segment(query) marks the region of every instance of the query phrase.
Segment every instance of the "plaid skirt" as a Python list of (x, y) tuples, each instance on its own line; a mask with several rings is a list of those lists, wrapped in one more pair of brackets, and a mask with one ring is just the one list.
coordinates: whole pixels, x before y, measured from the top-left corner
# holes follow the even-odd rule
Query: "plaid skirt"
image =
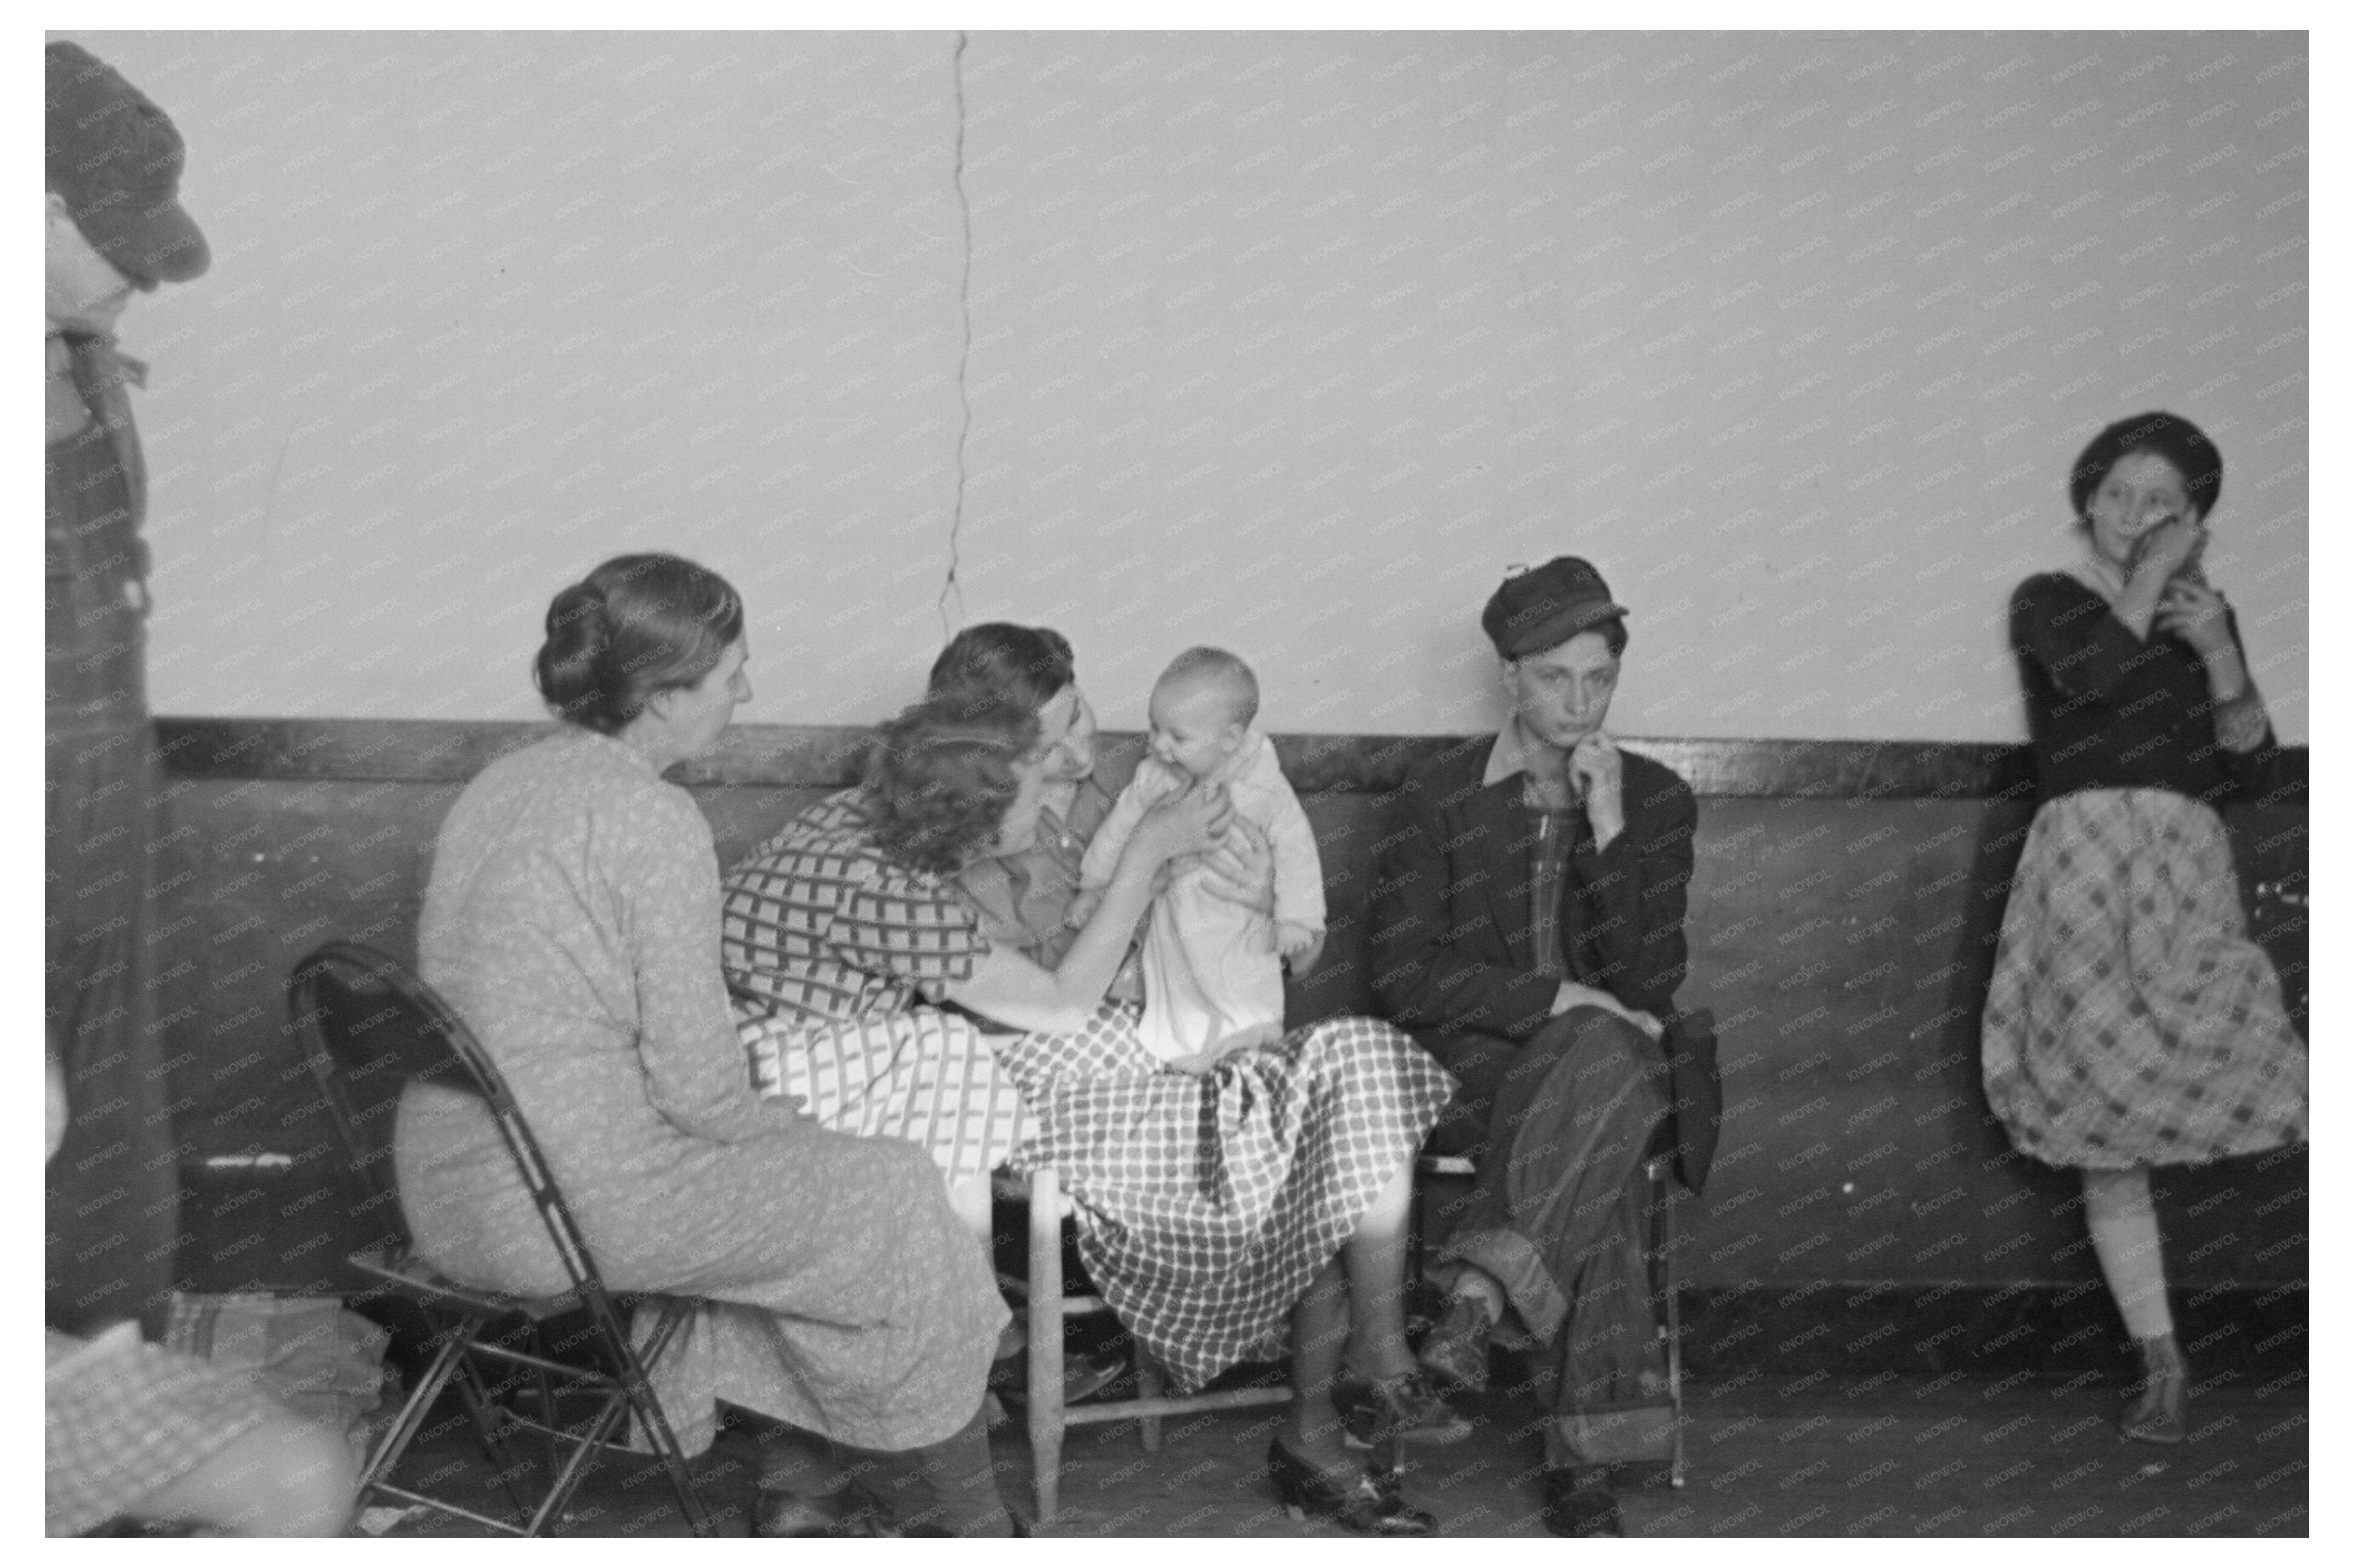
[(763, 1096), (791, 1097), (830, 1131), (908, 1139), (924, 1147), (952, 1184), (986, 1174), (1007, 1162), (1029, 1127), (1018, 1086), (998, 1065), (988, 1036), (966, 1018), (918, 1007), (905, 1012), (840, 1023), (816, 1023), (757, 1014), (738, 1017), (754, 1088)]
[(2200, 1162), (2305, 1141), (2307, 1118), (2307, 1049), (2286, 1018), (2276, 974), (2265, 952), (2246, 936), (2227, 833), (2212, 810), (2184, 796), (2151, 789), (2077, 791), (2043, 805), (2031, 823), (2009, 895), (1983, 1021), (1982, 1073), (1988, 1099), (2018, 1150), (2055, 1166), (2108, 1170)]
[(1108, 1004), (1082, 1032), (997, 1038), (998, 1057), (1027, 1097), (1037, 1129), (1015, 1154), (1017, 1170), (1055, 1169), (1075, 1202), (1081, 1257), (1107, 1303), (1182, 1392), (1195, 1389), (1237, 1361), (1280, 1355), (1289, 1312), (1318, 1269), (1335, 1256), (1385, 1185), (1414, 1155), (1455, 1089), (1452, 1078), (1400, 1030), (1372, 1019), (1342, 1017), (1229, 1055), (1204, 1077), (1171, 1068), (1143, 1046), (1134, 1009)]

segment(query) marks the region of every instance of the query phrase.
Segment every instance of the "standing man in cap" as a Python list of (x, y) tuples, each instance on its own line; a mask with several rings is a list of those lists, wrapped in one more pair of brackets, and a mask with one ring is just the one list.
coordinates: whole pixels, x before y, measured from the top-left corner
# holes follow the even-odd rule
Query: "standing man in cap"
[(1513, 713), (1500, 733), (1455, 745), (1410, 774), (1397, 794), (1379, 859), (1370, 938), (1376, 991), (1391, 1014), (1461, 1081), (1458, 1096), (1432, 1135), (1437, 1151), (1477, 1156), (1477, 1184), (1428, 1271), (1448, 1293), (1447, 1308), (1419, 1353), (1440, 1386), (1468, 1392), (1485, 1386), (1490, 1334), (1532, 1349), (1537, 1386), (1548, 1399), (1543, 1517), (1556, 1535), (1620, 1534), (1614, 1490), (1629, 1465), (1667, 1459), (1673, 1430), (1642, 1247), (1647, 1218), (1644, 1160), (1658, 1140), (1674, 1143), (1684, 1183), (1697, 1192), (1715, 1138), (1713, 1044), (1704, 1014), (1679, 1015), (1673, 1000), (1687, 966), (1683, 925), (1696, 821), (1694, 794), (1669, 768), (1620, 748), (1603, 729), (1628, 642), (1627, 614), (1589, 562), (1565, 556), (1506, 578), (1482, 613)]
[(112, 69), (74, 43), (47, 46), (46, 246), (46, 1018), (51, 1043), (64, 1055), (76, 1118), (48, 1171), (47, 1301), (48, 1322), (71, 1330), (135, 1316), (157, 1331), (167, 1300), (177, 1234), (177, 1186), (161, 1048), (150, 1026), (146, 932), (154, 764), (143, 669), (147, 550), (141, 537), (145, 477), (126, 387), (143, 383), (144, 367), (115, 352), (111, 331), (133, 293), (199, 276), (210, 261), (205, 239), (176, 199), (184, 147), (169, 117)]

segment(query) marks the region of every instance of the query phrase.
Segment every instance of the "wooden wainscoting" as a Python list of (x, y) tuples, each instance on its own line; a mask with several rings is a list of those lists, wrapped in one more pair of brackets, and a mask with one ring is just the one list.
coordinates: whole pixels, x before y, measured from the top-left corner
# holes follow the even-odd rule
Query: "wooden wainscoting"
[[(1978, 1087), (1978, 1023), (2007, 885), (2033, 803), (2025, 750), (2009, 746), (1632, 739), (1628, 746), (1676, 768), (1702, 797), (1685, 1001), (1712, 1006), (1721, 1021), (1728, 1121), (1707, 1202), (1686, 1206), (1685, 1279), (1695, 1287), (2074, 1282), (2093, 1275), (2073, 1179), (2012, 1157)], [(283, 984), (293, 963), (319, 941), (354, 936), (408, 958), (435, 831), (455, 793), (485, 762), (546, 732), (541, 724), (159, 718), (167, 788), (158, 842), (155, 949), (178, 1128), (192, 1162), (186, 1229), (207, 1287), (301, 1276), (335, 1250), (311, 1177), (228, 1181), (242, 1158), (284, 1153), (313, 1171), (326, 1146), (284, 1022)], [(1282, 736), (1276, 742), (1322, 845), (1333, 930), (1323, 966), (1291, 995), (1293, 1022), (1373, 1008), (1363, 954), (1363, 909), (1385, 792), (1443, 737)], [(2184, 1287), (2294, 1283), (2306, 1276), (2304, 1160), (2301, 1153), (2162, 1177), (2170, 1263)], [(852, 727), (747, 726), (678, 775), (710, 818), (724, 863), (749, 851), (799, 808), (854, 780), (867, 731)], [(2302, 887), (2306, 854), (2304, 752), (2287, 754), (2272, 788), (2228, 814), (2244, 884)], [(2258, 915), (2301, 1020), (2306, 985), (2302, 904), (2266, 900)], [(1107, 777), (1123, 779), (1140, 751), (1136, 736), (1106, 736)]]

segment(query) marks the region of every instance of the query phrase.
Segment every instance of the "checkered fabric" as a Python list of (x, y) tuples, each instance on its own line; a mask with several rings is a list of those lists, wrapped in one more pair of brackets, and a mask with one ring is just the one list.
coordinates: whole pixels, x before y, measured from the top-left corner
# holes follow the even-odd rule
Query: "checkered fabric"
[(177, 1479), (279, 1411), (247, 1382), (190, 1356), (142, 1341), (127, 1323), (86, 1342), (55, 1330), (47, 1330), (46, 1450), (46, 1532), (51, 1536), (79, 1534), (133, 1510), (140, 1500)]
[(1564, 873), (1579, 832), (1581, 811), (1536, 808), (1531, 813), (1533, 829), (1530, 848), (1529, 940), (1532, 969), (1544, 975), (1565, 976), (1571, 973), (1564, 948), (1560, 922)]
[(831, 796), (798, 817), (726, 877), (723, 893), (722, 960), (731, 990), (770, 1015), (802, 1021), (847, 1021), (905, 1011), (919, 998), (938, 1001), (943, 987), (965, 980), (990, 948), (973, 909), (948, 881), (900, 866), (871, 842), (855, 789)]
[(2044, 804), (2031, 826), (2007, 906), (1983, 1027), (1983, 1076), (1989, 1101), (2019, 1150), (2056, 1166), (2099, 1169), (2200, 1162), (2304, 1141), (2307, 1118), (2307, 1049), (2285, 1017), (2276, 974), (2263, 949), (2247, 938), (2223, 824), (2207, 806), (2168, 790), (2100, 789), (2075, 792)]
[(1005, 1163), (1029, 1128), (1020, 1090), (996, 1061), (988, 1038), (967, 1019), (920, 1007), (905, 1013), (818, 1027), (756, 1014), (739, 1020), (754, 1086), (763, 1096), (793, 1097), (827, 1129), (864, 1136), (901, 1138), (923, 1145), (953, 1183), (983, 1175)]
[(1279, 1354), (1288, 1313), (1318, 1268), (1335, 1255), (1384, 1185), (1413, 1155), (1453, 1092), (1453, 1080), (1398, 1029), (1367, 1018), (1335, 1019), (1228, 1056), (1205, 1078), (1166, 1067), (1140, 1041), (1135, 1010), (1108, 1005), (1080, 1033), (1033, 1034), (996, 1041), (1000, 1061), (1021, 1084), (1040, 1129), (1015, 1155), (1017, 1170), (1056, 1169), (1076, 1204), (1081, 1256), (1107, 1302), (1183, 1392), (1198, 1387), (1235, 1361)]

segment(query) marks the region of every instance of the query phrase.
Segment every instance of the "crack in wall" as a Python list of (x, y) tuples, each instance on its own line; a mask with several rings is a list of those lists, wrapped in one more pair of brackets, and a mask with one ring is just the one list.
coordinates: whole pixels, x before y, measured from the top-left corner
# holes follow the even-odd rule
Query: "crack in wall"
[[(956, 383), (960, 413), (955, 456), (955, 486), (948, 543), (948, 567), (937, 604), (942, 622), (944, 641), (952, 639), (960, 629), (964, 610), (960, 579), (961, 524), (967, 487), (967, 446), (971, 422), (968, 370), (972, 344), (970, 288), (972, 260), (971, 208), (964, 183), (964, 159), (967, 120), (962, 60), (970, 38), (966, 31), (958, 31), (951, 64), (955, 101), (956, 124), (951, 175), (959, 206), (963, 246), (959, 296), (961, 334)], [(949, 609), (951, 597), (955, 601), (954, 613)]]

